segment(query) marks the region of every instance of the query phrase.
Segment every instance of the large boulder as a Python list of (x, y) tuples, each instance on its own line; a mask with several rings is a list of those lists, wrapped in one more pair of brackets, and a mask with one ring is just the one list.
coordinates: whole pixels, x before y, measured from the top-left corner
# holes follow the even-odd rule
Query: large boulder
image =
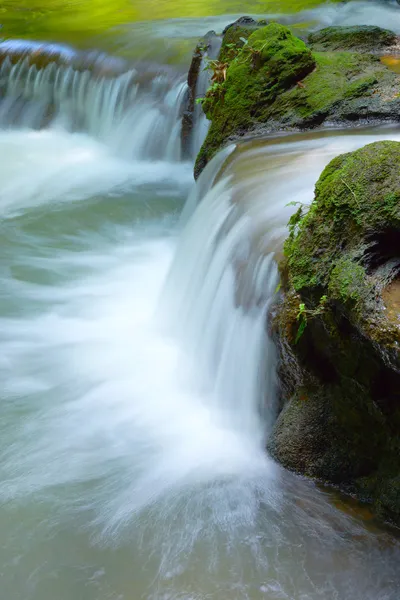
[(312, 35), (310, 46), (292, 34), (289, 28), (275, 22), (263, 27), (236, 26), (225, 33), (219, 58), (213, 65), (216, 76), (203, 101), (203, 110), (211, 123), (208, 135), (197, 158), (195, 172), (196, 178), (207, 163), (221, 147), (244, 136), (261, 135), (278, 131), (299, 131), (327, 124), (348, 125), (398, 121), (400, 113), (400, 76), (381, 62), (379, 54), (385, 53), (388, 47), (397, 41), (395, 34), (375, 27), (357, 28), (351, 27), (331, 28)]
[(372, 504), (378, 515), (400, 525), (400, 174), (400, 142), (378, 142), (336, 158), (325, 168), (316, 186), (314, 200), (307, 211), (302, 206), (291, 219), (289, 237), (285, 244), (285, 257), (281, 263), (283, 295), (273, 319), (273, 327), (280, 353), (281, 411), (268, 444), (269, 452), (288, 469), (338, 485), (345, 490)]

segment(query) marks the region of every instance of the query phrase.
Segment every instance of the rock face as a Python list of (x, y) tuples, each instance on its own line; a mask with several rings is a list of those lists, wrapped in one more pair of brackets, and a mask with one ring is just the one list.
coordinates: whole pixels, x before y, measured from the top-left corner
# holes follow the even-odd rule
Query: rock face
[[(183, 158), (188, 159), (192, 158), (192, 139), (196, 116), (196, 104), (197, 94), (201, 93), (205, 93), (206, 90), (199, 90), (199, 81), (201, 81), (201, 72), (204, 68), (204, 62), (207, 58), (216, 59), (220, 48), (220, 40), (214, 31), (209, 31), (199, 42), (194, 51), (188, 74), (187, 84), (188, 84), (185, 110), (182, 117), (181, 138), (181, 145)], [(207, 77), (205, 87), (206, 89), (209, 82)]]
[(223, 75), (208, 91), (203, 101), (203, 109), (211, 123), (208, 135), (198, 156), (195, 168), (196, 177), (212, 157), (222, 146), (243, 136), (264, 134), (279, 131), (308, 129), (325, 124), (346, 125), (400, 120), (400, 76), (390, 70), (380, 61), (379, 55), (398, 42), (395, 34), (375, 27), (332, 27), (313, 34), (309, 39), (309, 45), (294, 36), (287, 27), (274, 23), (265, 26), (235, 23), (234, 28), (230, 27), (225, 33), (217, 67)]
[(283, 280), (283, 299), (276, 309), (273, 325), (281, 357), (282, 409), (268, 444), (269, 452), (287, 468), (334, 484), (370, 503), (380, 516), (400, 525), (400, 175), (398, 167), (400, 159), (400, 142), (379, 142), (336, 158), (325, 168), (316, 186), (314, 200), (305, 216), (301, 207), (291, 220), (289, 237), (285, 245), (285, 257), (281, 265)]

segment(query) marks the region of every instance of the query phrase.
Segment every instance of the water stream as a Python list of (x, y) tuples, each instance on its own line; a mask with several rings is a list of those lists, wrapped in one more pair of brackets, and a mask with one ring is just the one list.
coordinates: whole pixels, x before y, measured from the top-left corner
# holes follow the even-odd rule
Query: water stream
[(339, 510), (331, 493), (280, 469), (265, 453), (265, 440), (275, 415), (275, 351), (266, 329), (267, 312), (276, 295), (277, 271), (274, 260), (285, 236), (291, 201), (311, 202), (317, 175), (333, 156), (377, 139), (400, 139), (399, 129), (334, 132), (289, 137), (228, 149), (214, 159), (194, 187), (191, 164), (180, 161), (180, 114), (185, 85), (181, 72), (131, 65), (121, 72), (104, 73), (69, 62), (37, 68), (29, 60), (3, 61), (0, 74), (0, 237), (1, 251), (0, 274), (0, 482), (0, 570), (2, 597), (8, 600), (398, 600), (400, 587), (400, 545), (395, 534), (352, 510)]

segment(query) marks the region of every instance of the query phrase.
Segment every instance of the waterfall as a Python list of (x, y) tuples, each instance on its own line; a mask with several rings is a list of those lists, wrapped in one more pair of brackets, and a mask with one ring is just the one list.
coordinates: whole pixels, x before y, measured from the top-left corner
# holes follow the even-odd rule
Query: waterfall
[(64, 48), (31, 45), (23, 52), (14, 43), (0, 46), (2, 61), (0, 67), (0, 128), (62, 128), (71, 132), (84, 132), (106, 144), (117, 155), (127, 160), (137, 159), (166, 160), (178, 163), (181, 159), (180, 138), (181, 116), (186, 87), (182, 77), (158, 70), (145, 74), (136, 68), (129, 68), (121, 62), (95, 55), (76, 56), (72, 50), (69, 54)]
[(182, 217), (183, 229), (160, 303), (163, 322), (171, 320), (171, 329), (185, 346), (185, 355), (191, 357), (193, 374), (202, 374), (202, 383), (213, 408), (227, 424), (261, 447), (276, 416), (276, 362), (275, 349), (268, 332), (268, 315), (275, 300), (278, 281), (276, 258), (280, 256), (287, 231), (286, 225), (296, 203), (307, 204), (311, 201), (314, 182), (326, 164), (342, 150), (357, 148), (374, 138), (364, 135), (328, 138), (321, 134), (310, 140), (258, 146), (249, 144), (245, 151), (235, 152), (235, 146), (226, 147), (208, 164), (188, 198)]
[(273, 220), (274, 206), (263, 208), (261, 223), (265, 225), (265, 233), (260, 239), (260, 221), (255, 228), (253, 219), (234, 198), (235, 185), (230, 174), (217, 179), (215, 174), (222, 169), (232, 152), (232, 147), (217, 155), (207, 167), (196, 187), (198, 197), (189, 196), (186, 212), (194, 211), (184, 228), (161, 302), (165, 314), (172, 315), (174, 325), (189, 354), (191, 348), (193, 373), (203, 373), (203, 384), (214, 407), (222, 416), (223, 421), (239, 431), (261, 447), (275, 414), (275, 349), (267, 333), (267, 317), (278, 281), (274, 252), (278, 249), (275, 229), (266, 225)]
[(0, 314), (0, 434), (0, 527), (5, 541), (0, 547), (4, 596), (9, 599), (51, 600), (61, 596), (66, 599), (144, 598), (148, 600), (224, 598), (260, 600), (285, 598), (377, 600), (385, 587), (389, 600), (398, 599), (398, 550), (387, 536), (368, 532), (361, 523), (338, 511), (314, 485), (280, 469), (265, 453), (265, 440), (275, 414), (275, 351), (268, 334), (268, 312), (276, 297), (277, 268), (275, 263), (293, 207), (285, 206), (291, 201), (308, 202), (320, 170), (334, 155), (372, 141), (363, 136), (280, 139), (269, 145), (230, 146), (215, 156), (194, 185), (191, 164), (180, 161), (180, 111), (187, 89), (182, 77), (166, 69), (112, 62), (99, 55), (71, 53), (66, 48), (29, 44), (25, 52), (11, 43), (0, 47), (0, 212), (2, 239)]

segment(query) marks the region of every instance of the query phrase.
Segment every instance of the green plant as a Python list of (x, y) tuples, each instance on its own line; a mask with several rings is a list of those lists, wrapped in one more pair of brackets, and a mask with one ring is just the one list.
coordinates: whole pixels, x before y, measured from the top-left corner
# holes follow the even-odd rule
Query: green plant
[(255, 47), (249, 44), (249, 40), (244, 38), (239, 38), (244, 44), (240, 49), (238, 53), (238, 57), (242, 57), (244, 62), (250, 61), (253, 68), (255, 69), (259, 67), (261, 63), (262, 59), (262, 54), (266, 47), (270, 44), (270, 40), (268, 39), (262, 44), (258, 47)]
[(315, 317), (322, 314), (325, 310), (328, 299), (326, 295), (323, 295), (320, 299), (318, 306), (314, 309), (307, 309), (305, 303), (300, 303), (298, 312), (296, 318), (299, 324), (294, 343), (297, 344), (306, 329), (309, 317)]
[(295, 340), (295, 344), (297, 344), (303, 334), (305, 329), (307, 325), (307, 313), (306, 308), (304, 303), (300, 303), (299, 306), (299, 310), (296, 319), (299, 323), (299, 325), (296, 336)]
[(248, 44), (248, 40), (243, 37), (239, 37), (237, 41), (223, 44), (223, 55), (225, 59), (233, 60), (237, 56), (239, 55), (244, 46)]
[(203, 105), (203, 104), (206, 99), (217, 98), (217, 99), (223, 97), (224, 92), (224, 88), (220, 83), (214, 82), (208, 88), (204, 97), (200, 97), (195, 100), (195, 104), (199, 104)]
[[(303, 211), (303, 205), (301, 205), (297, 211), (291, 216), (288, 223), (288, 227), (290, 235), (290, 237), (293, 237), (299, 224), (303, 217), (304, 216)], [(296, 203), (291, 203), (288, 205), (292, 205)]]
[(212, 73), (211, 81), (215, 83), (221, 83), (226, 81), (226, 72), (228, 67), (228, 63), (219, 61), (219, 60), (208, 59), (207, 64), (204, 70), (211, 70), (213, 74)]
[(217, 82), (215, 82), (207, 89), (206, 96), (207, 97), (213, 97), (217, 96), (218, 97), (222, 95), (222, 91), (223, 89), (221, 84)]

